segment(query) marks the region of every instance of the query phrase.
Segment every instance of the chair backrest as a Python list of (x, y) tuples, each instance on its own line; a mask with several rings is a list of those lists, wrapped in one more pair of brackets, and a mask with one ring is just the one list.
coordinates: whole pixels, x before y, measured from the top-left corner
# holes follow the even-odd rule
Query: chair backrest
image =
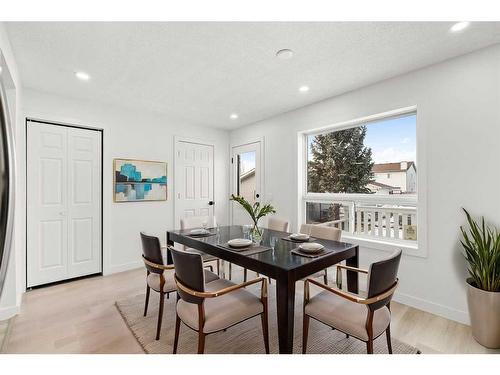
[(299, 233), (306, 234), (310, 235), (312, 225), (310, 224), (302, 224), (300, 228), (300, 229)]
[(191, 216), (189, 217), (181, 218), (180, 223), (180, 229), (183, 230), (188, 229), (201, 228), (203, 227), (203, 223), (207, 223), (208, 228), (209, 227), (215, 227), (216, 223), (215, 216)]
[[(175, 275), (179, 282), (185, 286), (195, 291), (204, 292), (204, 287), (205, 285), (202, 258), (200, 254), (183, 251), (178, 250), (170, 247), (169, 249), (172, 255), (174, 264)], [(185, 292), (178, 288), (178, 295), (185, 301), (190, 303), (201, 304), (205, 298), (193, 296), (190, 294)]]
[(329, 226), (321, 225), (311, 225), (310, 232), (310, 236), (315, 237), (321, 239), (337, 241), (340, 241), (342, 232), (342, 230), (338, 228)]
[[(396, 282), (402, 251), (398, 250), (388, 258), (371, 264), (369, 268), (368, 277), (368, 298), (378, 295), (393, 287)], [(388, 303), (392, 297), (392, 295), (376, 303), (373, 307), (378, 308)]]
[[(159, 238), (157, 237), (148, 235), (143, 232), (140, 233), (141, 238), (143, 254), (144, 258), (149, 261), (160, 265), (164, 265)], [(146, 269), (153, 273), (162, 274), (163, 270), (156, 268), (150, 266), (146, 264)]]
[(286, 220), (280, 218), (274, 217), (270, 217), (268, 220), (268, 229), (276, 231), (287, 232), (289, 231), (289, 222)]

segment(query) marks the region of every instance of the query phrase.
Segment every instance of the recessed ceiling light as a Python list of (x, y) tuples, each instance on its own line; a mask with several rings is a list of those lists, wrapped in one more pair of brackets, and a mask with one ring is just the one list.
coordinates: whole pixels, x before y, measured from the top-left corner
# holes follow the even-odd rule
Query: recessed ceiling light
[(88, 81), (90, 79), (90, 75), (88, 73), (81, 71), (77, 71), (76, 73), (75, 71), (75, 76), (79, 79), (83, 81)]
[(309, 87), (305, 85), (303, 87), (302, 85), (299, 89), (300, 92), (307, 92), (309, 91)]
[(234, 119), (232, 120), (237, 119), (238, 119), (238, 114), (234, 113), (233, 113), (230, 115), (230, 119)]
[(283, 49), (276, 52), (276, 56), (281, 59), (285, 60), (290, 59), (293, 57), (294, 53), (291, 49)]
[(463, 30), (469, 26), (470, 24), (470, 22), (465, 21), (463, 22), (459, 22), (454, 24), (450, 29), (451, 32), (458, 32)]

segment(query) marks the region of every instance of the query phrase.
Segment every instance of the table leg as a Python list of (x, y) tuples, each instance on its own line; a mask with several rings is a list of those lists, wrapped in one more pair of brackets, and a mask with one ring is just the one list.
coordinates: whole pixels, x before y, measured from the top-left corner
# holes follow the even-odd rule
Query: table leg
[[(354, 271), (347, 271), (347, 288), (349, 292), (355, 293), (357, 294), (359, 290), (358, 289), (358, 273)], [(359, 248), (360, 247), (356, 246), (355, 251), (355, 256), (351, 257), (346, 260), (346, 265), (352, 267), (359, 268)]]
[[(167, 247), (167, 264), (169, 265), (173, 264), (173, 260), (172, 255), (169, 249)], [(169, 232), (167, 232), (167, 246), (174, 246), (174, 243), (170, 238)]]
[(279, 347), (279, 354), (292, 354), (293, 348), (294, 318), (295, 296), (295, 281), (287, 277), (282, 278), (278, 278), (276, 287), (277, 293), (277, 315), (278, 325)]

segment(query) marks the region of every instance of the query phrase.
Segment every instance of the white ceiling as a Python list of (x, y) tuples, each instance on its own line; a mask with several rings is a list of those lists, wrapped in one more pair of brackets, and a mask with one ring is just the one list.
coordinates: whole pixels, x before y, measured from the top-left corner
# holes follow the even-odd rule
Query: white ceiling
[[(46, 92), (160, 113), (191, 124), (229, 129), (238, 127), (385, 79), (500, 42), (500, 22), (483, 23), (476, 22), (463, 32), (455, 34), (449, 32), (450, 22), (374, 23), (370, 22), (290, 23), (36, 23), (15, 22), (6, 24), (24, 86)], [(276, 50), (289, 48), (296, 52), (292, 60), (281, 60), (275, 57)], [(92, 75), (89, 82), (77, 81), (73, 73), (79, 69)], [(311, 90), (301, 94), (297, 88), (307, 84)], [(235, 111), (240, 119), (230, 120), (229, 115)]]

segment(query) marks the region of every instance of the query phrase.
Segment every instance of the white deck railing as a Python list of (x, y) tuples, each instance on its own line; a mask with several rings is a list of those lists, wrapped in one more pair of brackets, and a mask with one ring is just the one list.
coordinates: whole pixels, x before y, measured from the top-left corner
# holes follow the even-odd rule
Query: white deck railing
[(327, 225), (337, 227), (351, 234), (358, 235), (367, 238), (371, 238), (383, 240), (406, 240), (415, 242), (416, 238), (417, 218), (416, 198), (413, 203), (405, 197), (404, 202), (398, 202), (390, 203), (385, 195), (382, 199), (378, 200), (376, 195), (372, 195), (367, 198), (353, 200), (341, 199), (329, 200), (307, 199), (306, 202), (311, 203), (334, 204), (340, 204), (340, 219), (323, 222), (318, 225)]

